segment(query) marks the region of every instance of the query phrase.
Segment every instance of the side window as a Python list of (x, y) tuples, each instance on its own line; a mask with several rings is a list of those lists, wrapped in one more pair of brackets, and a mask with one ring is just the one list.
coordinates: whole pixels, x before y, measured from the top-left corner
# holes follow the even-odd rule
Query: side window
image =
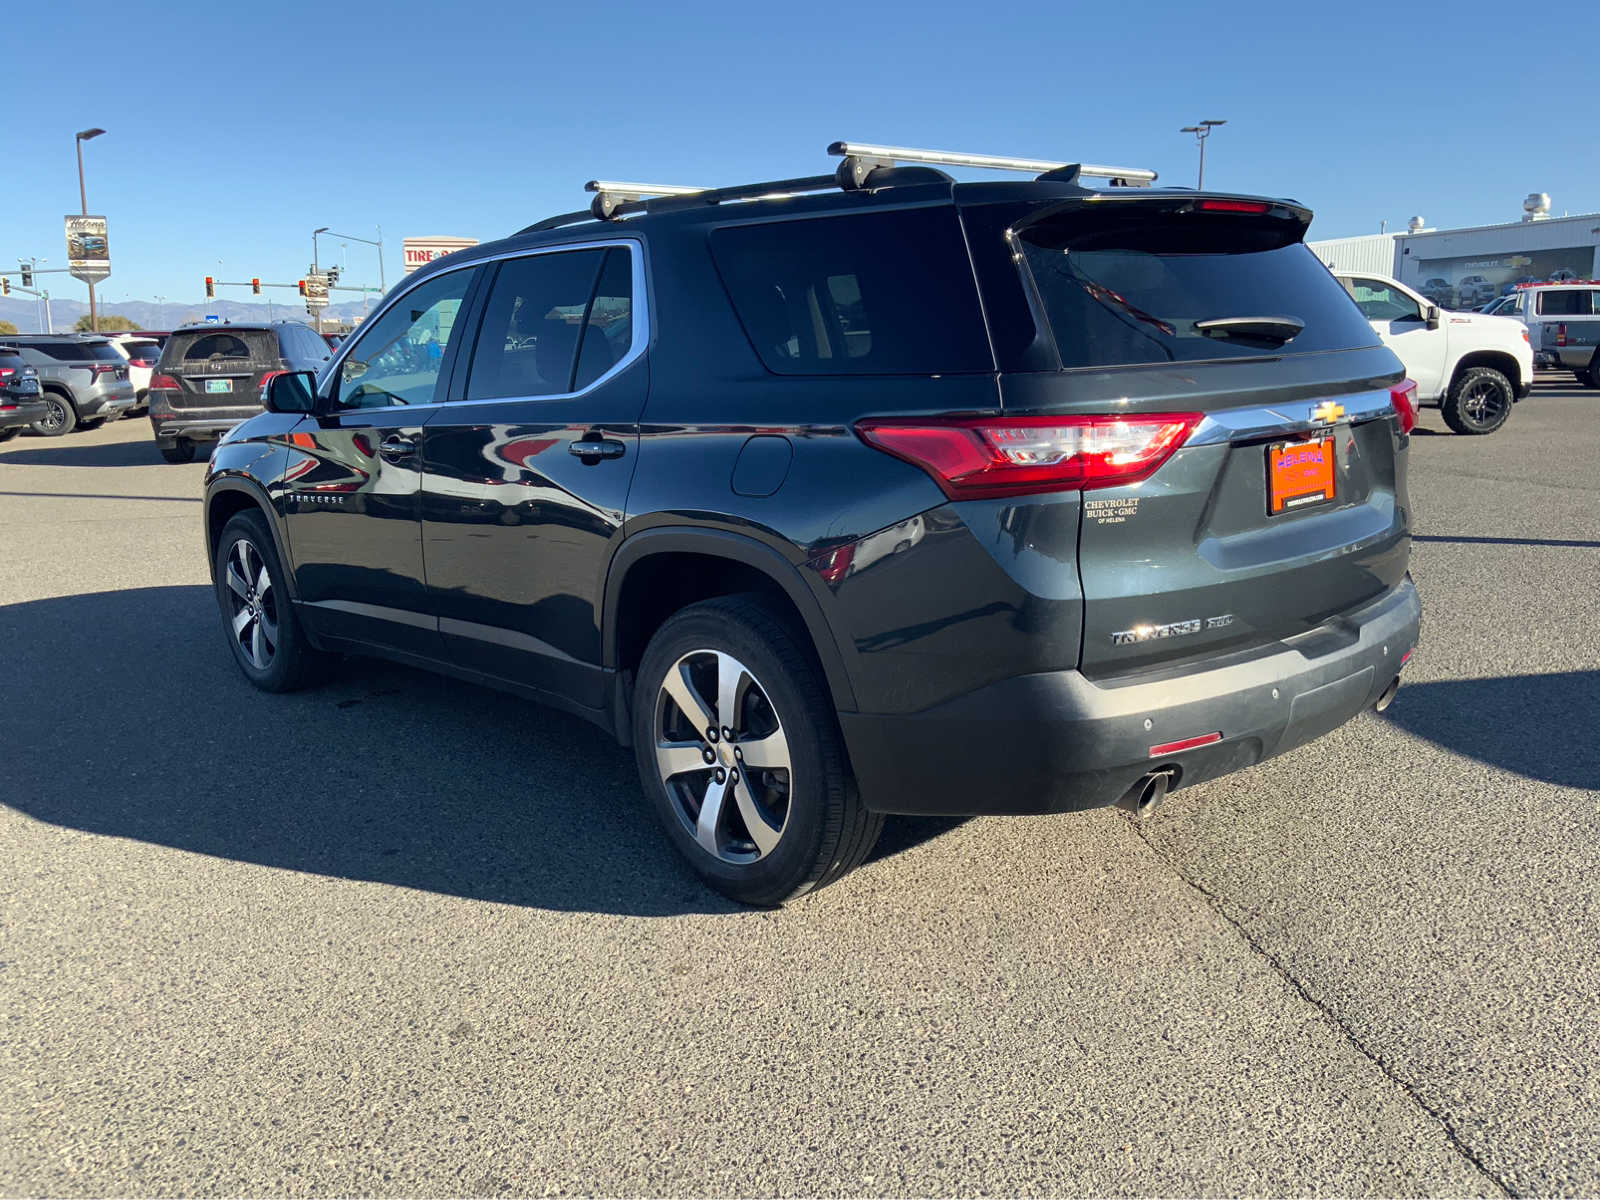
[(1541, 315), (1571, 316), (1592, 315), (1594, 311), (1591, 300), (1595, 293), (1577, 288), (1562, 288), (1541, 292), (1538, 296), (1538, 310)]
[(501, 265), (488, 296), (473, 355), (465, 396), (468, 400), (559, 395), (572, 392), (579, 347), (606, 252), (598, 250), (552, 252), (507, 260)]
[(608, 249), (585, 325), (573, 390), (581, 390), (602, 376), (626, 355), (632, 344), (633, 318), (631, 254), (627, 248)]
[(341, 408), (358, 408), (424, 404), (435, 402), (443, 360), (455, 330), (457, 315), (475, 272), (475, 267), (439, 275), (403, 296), (368, 328), (363, 329), (340, 368), (337, 399)]
[(968, 254), (954, 209), (945, 207), (727, 226), (711, 234), (712, 255), (750, 342), (769, 371), (784, 375), (903, 374), (986, 371), (994, 368)]
[(1365, 278), (1351, 278), (1343, 281), (1364, 316), (1373, 321), (1387, 321), (1413, 319), (1421, 319), (1420, 308), (1411, 297), (1378, 280)]

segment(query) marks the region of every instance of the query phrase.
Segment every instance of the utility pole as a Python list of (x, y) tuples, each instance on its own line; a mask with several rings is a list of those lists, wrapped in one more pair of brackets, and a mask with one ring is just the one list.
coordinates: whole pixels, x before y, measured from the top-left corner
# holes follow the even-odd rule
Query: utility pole
[[(78, 132), (75, 136), (75, 142), (80, 189), (80, 197), (81, 215), (88, 216), (87, 209), (82, 152), (82, 142), (100, 136), (107, 131), (97, 127)], [(99, 332), (94, 280), (88, 280), (88, 286), (90, 307), (91, 325), (93, 332)]]
[[(329, 232), (329, 227), (321, 227), (313, 231), (313, 254), (312, 275), (320, 276), (317, 239), (319, 235)], [(313, 311), (316, 332), (321, 335), (321, 309), (319, 308)]]
[(1197, 183), (1197, 190), (1203, 190), (1204, 185), (1205, 149), (1206, 140), (1215, 127), (1227, 124), (1226, 120), (1203, 120), (1196, 125), (1182, 128), (1180, 132), (1195, 134), (1199, 147), (1199, 173)]

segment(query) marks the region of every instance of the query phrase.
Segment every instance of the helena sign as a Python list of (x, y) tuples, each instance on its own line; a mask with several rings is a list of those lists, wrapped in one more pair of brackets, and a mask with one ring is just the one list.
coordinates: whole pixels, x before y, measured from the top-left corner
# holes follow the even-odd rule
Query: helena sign
[(75, 277), (90, 284), (110, 276), (110, 265), (106, 218), (102, 216), (68, 215), (64, 218), (69, 272)]

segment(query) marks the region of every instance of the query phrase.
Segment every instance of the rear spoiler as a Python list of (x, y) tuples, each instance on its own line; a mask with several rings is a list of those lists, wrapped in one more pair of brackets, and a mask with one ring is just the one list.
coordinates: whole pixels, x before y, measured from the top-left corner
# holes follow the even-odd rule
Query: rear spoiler
[(1314, 215), (1311, 210), (1292, 200), (1248, 195), (1168, 190), (1125, 190), (1088, 192), (1042, 205), (1012, 226), (1012, 233), (1019, 233), (1070, 215), (1076, 218), (1072, 223), (1071, 237), (1113, 232), (1120, 228), (1141, 226), (1156, 216), (1207, 220), (1246, 222), (1258, 231), (1265, 225), (1276, 230), (1280, 244), (1302, 241)]

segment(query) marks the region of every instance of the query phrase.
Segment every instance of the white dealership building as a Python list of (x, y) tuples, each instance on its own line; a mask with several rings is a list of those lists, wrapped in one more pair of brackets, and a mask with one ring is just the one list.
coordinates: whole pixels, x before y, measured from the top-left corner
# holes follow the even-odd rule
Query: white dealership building
[(1548, 196), (1536, 193), (1525, 200), (1523, 218), (1514, 222), (1456, 229), (1428, 229), (1421, 217), (1412, 218), (1410, 231), (1314, 241), (1307, 244), (1334, 270), (1376, 273), (1393, 276), (1446, 307), (1472, 307), (1513, 288), (1519, 282), (1600, 278), (1600, 213), (1550, 217)]

